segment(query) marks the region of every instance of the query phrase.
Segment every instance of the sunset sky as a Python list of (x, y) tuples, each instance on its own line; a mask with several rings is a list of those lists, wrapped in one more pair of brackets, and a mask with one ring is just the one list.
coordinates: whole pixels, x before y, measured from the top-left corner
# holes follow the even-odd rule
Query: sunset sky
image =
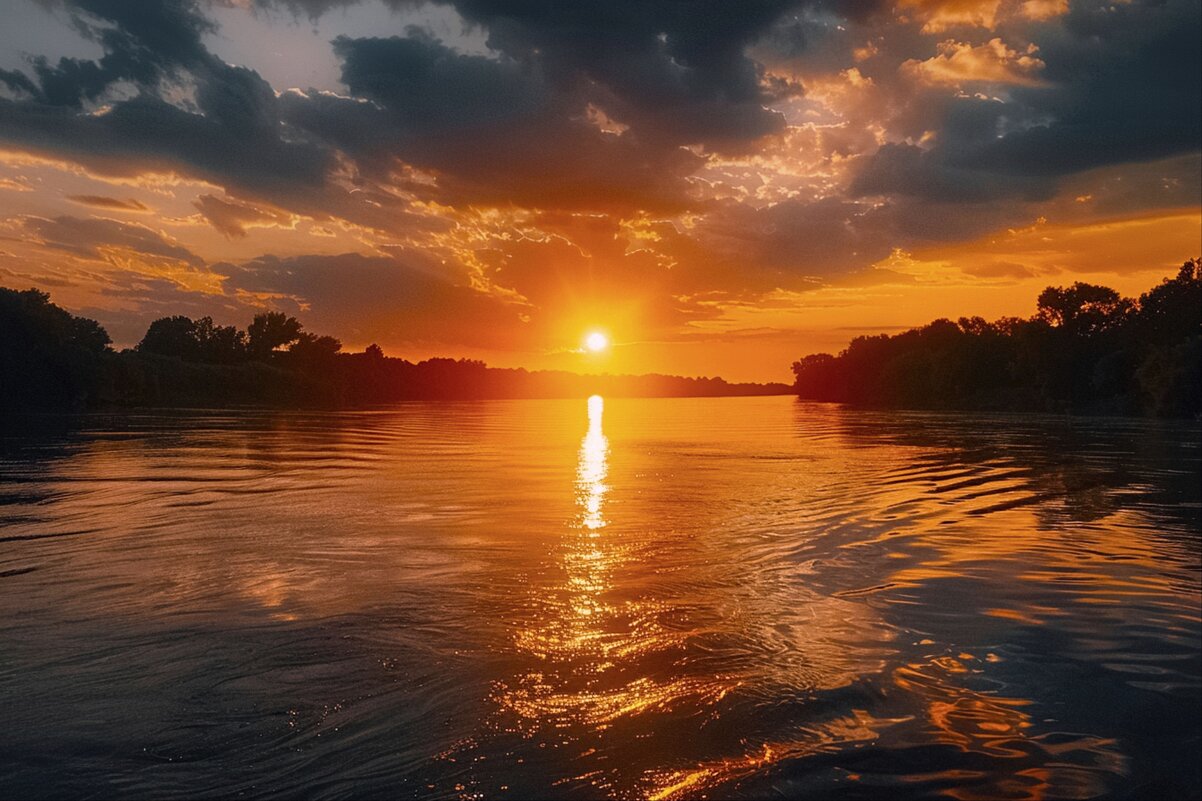
[[(1202, 252), (1202, 4), (1195, 0), (934, 0), (698, 1), (346, 0), (8, 0), (0, 33), (0, 286), (46, 289), (57, 304), (104, 323), (118, 347), (135, 345), (151, 319), (178, 313), (245, 325), (259, 310), (283, 310), (356, 351), (375, 341), (394, 357), (468, 356), (499, 366), (723, 376), (735, 380), (790, 380), (789, 363), (808, 352), (839, 349), (857, 334), (891, 332), (939, 317), (1030, 315), (1040, 288), (1084, 279), (1136, 295)], [(581, 345), (596, 330), (612, 344), (596, 354)]]

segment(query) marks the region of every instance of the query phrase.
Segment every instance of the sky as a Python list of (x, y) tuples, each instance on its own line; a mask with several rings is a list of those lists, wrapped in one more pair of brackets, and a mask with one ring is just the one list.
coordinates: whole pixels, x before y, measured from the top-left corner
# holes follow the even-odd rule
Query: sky
[[(376, 342), (392, 357), (478, 357), (495, 366), (720, 376), (733, 380), (791, 380), (789, 364), (809, 352), (836, 352), (857, 335), (891, 333), (941, 317), (1031, 315), (1040, 288), (1082, 280), (1138, 295), (1202, 251), (1202, 8), (1198, 0), (738, 0), (384, 0), (7, 0), (0, 35), (0, 286), (44, 289), (64, 308), (101, 321), (120, 348), (135, 345), (151, 320), (178, 313), (243, 326), (261, 310), (283, 310), (355, 351)], [(607, 334), (613, 346), (598, 354), (581, 347), (594, 330)]]

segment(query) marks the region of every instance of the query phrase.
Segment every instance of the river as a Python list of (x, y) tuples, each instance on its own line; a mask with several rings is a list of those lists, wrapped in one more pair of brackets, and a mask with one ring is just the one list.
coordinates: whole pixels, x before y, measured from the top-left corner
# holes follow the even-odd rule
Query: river
[(415, 404), (358, 412), (158, 412), (8, 419), (0, 449), (0, 797), (223, 796), (457, 798), (982, 798), (1199, 797), (1202, 714), (1202, 429), (1196, 424), (1108, 419), (858, 411), (790, 398), (594, 399)]

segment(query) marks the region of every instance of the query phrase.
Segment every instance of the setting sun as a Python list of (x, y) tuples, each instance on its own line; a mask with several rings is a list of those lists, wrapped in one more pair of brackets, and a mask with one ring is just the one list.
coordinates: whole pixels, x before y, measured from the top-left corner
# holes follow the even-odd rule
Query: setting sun
[(588, 334), (585, 340), (585, 346), (588, 351), (596, 353), (606, 350), (609, 346), (609, 339), (604, 333), (598, 332), (593, 332)]

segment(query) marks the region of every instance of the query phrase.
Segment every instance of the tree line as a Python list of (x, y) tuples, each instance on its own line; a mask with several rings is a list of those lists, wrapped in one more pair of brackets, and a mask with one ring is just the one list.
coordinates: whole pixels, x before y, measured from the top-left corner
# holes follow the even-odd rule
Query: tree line
[(339, 339), (306, 331), (298, 319), (276, 311), (257, 314), (245, 329), (217, 324), (209, 317), (170, 316), (153, 321), (135, 348), (115, 352), (109, 335), (97, 321), (75, 316), (51, 302), (48, 293), (35, 289), (20, 291), (0, 287), (0, 409), (57, 410), (105, 407), (164, 406), (216, 407), (238, 405), (301, 406), (358, 406), (413, 399), (580, 397), (595, 393), (613, 396), (700, 396), (788, 394), (787, 384), (736, 384), (717, 378), (691, 378), (661, 375), (580, 375), (566, 372), (492, 368), (477, 360), (437, 358), (416, 362), (386, 356), (378, 345), (371, 345), (362, 352), (344, 353)]
[(1176, 274), (1133, 300), (1108, 287), (1079, 282), (1067, 287), (1047, 287), (1038, 297), (1034, 316), (1002, 318), (991, 323), (980, 317), (941, 319), (896, 335), (857, 336), (840, 354), (817, 353), (793, 363), (794, 389), (801, 398), (878, 407), (1000, 410), (1137, 415), (1197, 418), (1202, 412), (1202, 259), (1187, 261)]
[(219, 326), (208, 316), (196, 320), (183, 316), (166, 317), (154, 321), (136, 348), (139, 352), (179, 358), (188, 361), (218, 364), (233, 364), (257, 361), (269, 361), (283, 350), (293, 359), (313, 360), (341, 352), (342, 344), (336, 337), (308, 333), (297, 319), (278, 312), (266, 312), (255, 316), (245, 331), (233, 326)]

